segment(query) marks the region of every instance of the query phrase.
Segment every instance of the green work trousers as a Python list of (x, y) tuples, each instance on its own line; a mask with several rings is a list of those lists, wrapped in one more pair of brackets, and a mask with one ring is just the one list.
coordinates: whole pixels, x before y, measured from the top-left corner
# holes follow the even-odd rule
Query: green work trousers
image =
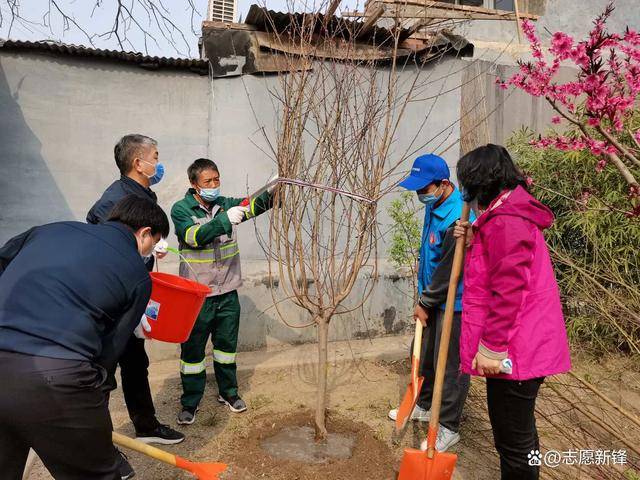
[(206, 381), (205, 361), (207, 341), (211, 338), (213, 346), (213, 362), (216, 381), (218, 386), (219, 394), (226, 398), (235, 397), (238, 393), (236, 369), (236, 352), (240, 313), (240, 307), (237, 290), (222, 295), (209, 297), (205, 301), (188, 340), (181, 345), (181, 378), (183, 390), (181, 401), (183, 407), (197, 407), (204, 393)]

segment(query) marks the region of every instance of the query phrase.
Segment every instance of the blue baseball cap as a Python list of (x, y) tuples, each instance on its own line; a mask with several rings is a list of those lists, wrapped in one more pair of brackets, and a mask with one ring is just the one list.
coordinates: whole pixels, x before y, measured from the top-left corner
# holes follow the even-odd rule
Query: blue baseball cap
[(416, 158), (413, 164), (410, 175), (398, 185), (410, 191), (417, 191), (434, 182), (450, 178), (450, 170), (444, 159), (434, 154), (426, 154)]

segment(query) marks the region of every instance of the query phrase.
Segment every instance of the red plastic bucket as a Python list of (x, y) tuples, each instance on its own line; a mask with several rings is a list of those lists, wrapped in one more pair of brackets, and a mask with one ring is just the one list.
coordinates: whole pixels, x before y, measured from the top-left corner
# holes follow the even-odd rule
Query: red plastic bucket
[(202, 284), (171, 274), (159, 272), (150, 272), (152, 283), (151, 299), (145, 312), (151, 326), (151, 331), (148, 335), (153, 339), (173, 343), (183, 343), (188, 339), (205, 299), (210, 292), (210, 288)]

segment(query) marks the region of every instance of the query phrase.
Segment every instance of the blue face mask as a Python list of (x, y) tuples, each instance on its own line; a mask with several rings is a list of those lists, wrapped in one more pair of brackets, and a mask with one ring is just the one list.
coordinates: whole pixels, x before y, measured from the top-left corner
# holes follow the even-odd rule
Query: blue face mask
[(426, 206), (432, 206), (439, 201), (442, 197), (443, 193), (440, 193), (440, 194), (436, 196), (435, 194), (431, 193), (427, 193), (425, 194), (418, 194), (418, 198), (420, 202), (424, 204)]
[(441, 197), (441, 194), (440, 196), (436, 196), (432, 194), (418, 194), (418, 198), (420, 202), (427, 206), (431, 206), (435, 204)]
[(149, 178), (150, 185), (154, 185), (160, 182), (164, 175), (165, 171), (165, 169), (162, 163), (157, 163), (155, 166), (155, 174), (150, 177)]
[(217, 188), (200, 188), (199, 196), (204, 200), (208, 202), (212, 202), (214, 201), (219, 197), (220, 193), (220, 189), (219, 187)]

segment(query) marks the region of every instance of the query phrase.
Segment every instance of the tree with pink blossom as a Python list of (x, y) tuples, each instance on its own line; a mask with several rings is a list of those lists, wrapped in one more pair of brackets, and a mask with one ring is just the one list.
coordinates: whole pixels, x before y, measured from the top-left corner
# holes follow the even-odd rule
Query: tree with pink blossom
[[(614, 10), (613, 1), (596, 20), (586, 40), (577, 42), (564, 32), (554, 32), (548, 48), (544, 49), (532, 22), (525, 19), (522, 24), (523, 31), (530, 44), (533, 61), (519, 61), (519, 71), (505, 81), (497, 79), (498, 86), (505, 89), (511, 86), (537, 97), (544, 97), (558, 114), (551, 119), (554, 125), (564, 124), (571, 129), (566, 134), (552, 133), (531, 141), (539, 148), (555, 148), (562, 151), (588, 150), (596, 157), (594, 169), (601, 171), (610, 166), (617, 170), (628, 186), (628, 193), (632, 208), (630, 215), (640, 216), (640, 186), (638, 182), (640, 171), (640, 125), (634, 125), (634, 114), (640, 93), (640, 33), (628, 28), (621, 34), (611, 33), (606, 30), (606, 23)], [(575, 78), (565, 84), (557, 80), (561, 65), (573, 66), (576, 70)]]

